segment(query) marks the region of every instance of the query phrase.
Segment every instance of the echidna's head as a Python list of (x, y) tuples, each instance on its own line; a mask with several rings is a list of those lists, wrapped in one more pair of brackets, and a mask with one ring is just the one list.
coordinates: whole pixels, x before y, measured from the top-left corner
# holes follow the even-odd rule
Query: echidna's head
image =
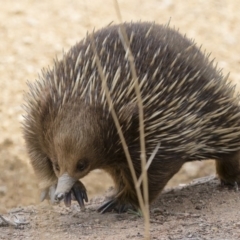
[(56, 194), (61, 193), (65, 194), (69, 192), (75, 182), (85, 176), (91, 171), (98, 168), (103, 168), (101, 166), (104, 162), (104, 145), (102, 141), (100, 126), (97, 120), (98, 118), (97, 114), (92, 111), (91, 112), (86, 109), (82, 110), (77, 107), (78, 111), (74, 111), (73, 107), (70, 107), (63, 110), (61, 115), (57, 116), (57, 117), (49, 130), (49, 143), (48, 141), (49, 156), (53, 165), (54, 172), (58, 178), (58, 184)]

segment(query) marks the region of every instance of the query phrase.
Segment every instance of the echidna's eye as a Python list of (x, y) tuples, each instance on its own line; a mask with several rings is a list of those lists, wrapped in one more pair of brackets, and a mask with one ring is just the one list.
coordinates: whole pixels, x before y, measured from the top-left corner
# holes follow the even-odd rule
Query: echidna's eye
[(77, 164), (77, 169), (78, 171), (82, 171), (86, 169), (88, 162), (89, 161), (85, 158), (83, 158), (79, 160)]

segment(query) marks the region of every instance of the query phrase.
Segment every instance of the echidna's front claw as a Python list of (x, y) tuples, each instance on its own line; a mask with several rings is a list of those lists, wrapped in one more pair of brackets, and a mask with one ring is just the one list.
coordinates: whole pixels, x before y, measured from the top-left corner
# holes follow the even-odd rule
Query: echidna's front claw
[(84, 207), (84, 199), (86, 203), (87, 201), (88, 203), (88, 198), (86, 189), (82, 182), (78, 181), (73, 185), (73, 186), (71, 190), (72, 191), (74, 196), (80, 207), (82, 210)]
[(48, 191), (49, 190), (45, 189), (41, 192), (40, 196), (40, 200), (41, 202), (48, 198), (47, 195), (48, 197), (47, 193), (48, 195)]
[[(86, 189), (84, 185), (79, 181), (77, 181), (73, 186), (70, 192), (67, 193), (63, 195), (63, 193), (61, 196), (61, 192), (58, 196), (59, 197), (58, 199), (59, 201), (63, 199), (66, 207), (70, 207), (71, 206), (71, 202), (72, 200), (76, 200), (78, 203), (81, 209), (84, 209), (84, 201), (87, 202), (88, 202), (88, 199)], [(56, 195), (55, 198), (56, 200)]]
[(53, 204), (55, 201), (55, 197), (56, 185), (54, 185), (50, 186), (50, 187), (43, 190), (42, 191), (40, 196), (40, 200), (41, 202), (45, 200), (46, 199), (50, 199), (51, 203)]
[(50, 187), (43, 190), (42, 190), (40, 198), (40, 201), (44, 201), (46, 199), (50, 199), (50, 200), (52, 204), (60, 202), (62, 200), (63, 200), (66, 207), (70, 207), (71, 206), (71, 202), (72, 200), (76, 200), (78, 203), (81, 209), (84, 209), (84, 201), (87, 202), (88, 202), (88, 198), (86, 189), (82, 182), (78, 181), (73, 185), (73, 186), (70, 192), (63, 194), (64, 193), (60, 193), (56, 196), (55, 194), (57, 185), (53, 185)]
[(64, 199), (64, 203), (66, 207), (70, 207), (71, 205), (72, 195), (71, 191), (65, 195)]

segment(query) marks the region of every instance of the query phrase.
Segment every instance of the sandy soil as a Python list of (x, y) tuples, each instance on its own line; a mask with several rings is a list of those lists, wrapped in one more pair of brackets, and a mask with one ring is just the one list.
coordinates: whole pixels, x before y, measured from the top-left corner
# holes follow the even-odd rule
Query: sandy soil
[[(225, 239), (240, 239), (240, 215), (236, 210), (240, 208), (239, 192), (233, 189), (228, 189), (220, 188), (218, 180), (211, 177), (206, 179), (199, 179), (186, 186), (168, 190), (152, 205), (150, 216), (151, 228), (150, 226), (151, 239), (159, 239), (179, 240), (190, 239), (194, 240), (203, 239), (210, 239), (214, 240)], [(74, 205), (69, 209), (62, 206), (37, 205), (14, 209), (2, 217), (18, 226), (7, 226), (0, 218), (0, 239), (17, 239), (21, 240), (26, 239), (84, 239), (113, 240), (136, 239), (143, 239), (144, 235), (143, 219), (136, 214), (131, 213), (121, 214), (117, 214), (111, 213), (103, 215), (98, 214), (96, 210), (103, 198), (98, 198), (87, 204), (85, 212), (80, 212), (78, 207)]]
[[(112, 0), (101, 1), (97, 0), (85, 1), (71, 0), (55, 0), (49, 1), (21, 0), (17, 1), (5, 1), (0, 8), (0, 89), (0, 189), (0, 213), (6, 213), (10, 208), (38, 203), (38, 192), (36, 179), (29, 163), (21, 133), (23, 94), (27, 89), (26, 80), (34, 81), (42, 68), (52, 64), (52, 59), (56, 56), (61, 57), (62, 49), (67, 50), (75, 43), (85, 36), (86, 32), (96, 28), (101, 28), (113, 21), (118, 22)], [(119, 0), (123, 21), (138, 20), (146, 20), (165, 24), (171, 18), (171, 26), (176, 26), (182, 33), (186, 33), (188, 37), (193, 38), (215, 57), (220, 67), (224, 68), (224, 73), (231, 72), (229, 80), (239, 87), (240, 75), (239, 69), (240, 61), (240, 13), (240, 2), (236, 0), (205, 1), (201, 0), (186, 1), (174, 0), (150, 0), (146, 1), (140, 0)], [(184, 166), (182, 170), (170, 181), (169, 186), (175, 186), (180, 183), (188, 182), (190, 179), (214, 173), (214, 162), (195, 162)], [(90, 197), (103, 194), (104, 190), (112, 185), (112, 180), (105, 174), (100, 171), (96, 171), (83, 180), (87, 189)], [(33, 207), (33, 215), (43, 220), (47, 214), (51, 220), (52, 212), (56, 210), (42, 210), (38, 207)], [(223, 192), (223, 196), (227, 199), (227, 206), (223, 208), (221, 214), (229, 214), (229, 207), (236, 195)], [(90, 229), (94, 226), (94, 219), (104, 219), (104, 224), (108, 225), (108, 220), (117, 221), (113, 216), (104, 218), (93, 214), (92, 219), (89, 211)], [(162, 215), (164, 225), (170, 232), (172, 224), (168, 225), (169, 218)], [(218, 207), (218, 195), (216, 201), (211, 197), (213, 210)], [(61, 228), (64, 224), (60, 224), (62, 218), (56, 217), (60, 222), (56, 222), (55, 227)], [(139, 221), (131, 224), (138, 225), (140, 234), (142, 234), (142, 225)], [(181, 212), (182, 206), (174, 205), (174, 211)], [(80, 218), (76, 217), (76, 224), (70, 221), (67, 226), (77, 225)], [(184, 197), (183, 206), (190, 200)], [(154, 230), (162, 231), (161, 225)], [(85, 230), (88, 235), (90, 231), (87, 226)], [(125, 231), (127, 236), (128, 227), (126, 224)], [(239, 222), (239, 219), (233, 219), (232, 222)], [(178, 217), (173, 221), (178, 222)], [(0, 227), (0, 238), (2, 230)], [(43, 217), (40, 212), (44, 212)], [(170, 233), (165, 230), (165, 234)]]

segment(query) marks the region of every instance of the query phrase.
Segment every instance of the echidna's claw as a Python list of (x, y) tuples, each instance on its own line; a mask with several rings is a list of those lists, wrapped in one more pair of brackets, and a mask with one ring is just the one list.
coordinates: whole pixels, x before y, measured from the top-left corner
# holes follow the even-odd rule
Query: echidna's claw
[(41, 202), (45, 200), (46, 199), (50, 199), (50, 200), (52, 204), (55, 203), (55, 199), (54, 195), (56, 190), (56, 185), (54, 185), (50, 186), (50, 187), (43, 190), (42, 191), (40, 196), (40, 200)]
[(50, 199), (50, 200), (52, 204), (60, 202), (62, 200), (64, 200), (64, 203), (66, 207), (70, 207), (71, 206), (71, 202), (72, 200), (76, 200), (78, 203), (81, 209), (84, 209), (84, 201), (87, 202), (88, 202), (88, 198), (86, 189), (82, 182), (78, 181), (73, 185), (73, 186), (70, 192), (63, 194), (65, 193), (59, 193), (56, 198), (55, 194), (56, 190), (56, 185), (52, 185), (51, 187), (45, 189), (41, 192), (40, 201), (44, 201), (46, 199)]
[(40, 200), (41, 202), (48, 198), (47, 195), (48, 197), (48, 189), (44, 189), (44, 191), (43, 189), (40, 195)]
[(118, 213), (123, 213), (128, 211), (128, 209), (134, 209), (134, 207), (130, 204), (118, 202), (120, 201), (114, 198), (110, 200), (103, 204), (98, 210), (98, 213), (99, 211), (102, 215), (103, 214), (107, 212), (110, 212), (114, 210), (115, 211)]
[(87, 193), (85, 190), (83, 193), (83, 197), (86, 202), (88, 202), (88, 198)]
[(86, 203), (87, 201), (88, 203), (88, 199), (86, 189), (84, 185), (79, 181), (77, 181), (73, 186), (71, 191), (72, 191), (74, 196), (80, 207), (82, 210), (84, 207), (84, 199)]
[(127, 204), (122, 204), (118, 209), (118, 213), (121, 213), (125, 212), (129, 209), (129, 205)]
[(52, 185), (49, 189), (49, 194), (50, 200), (52, 204), (55, 203), (55, 197), (56, 185)]
[(98, 213), (99, 211), (102, 215), (103, 214), (107, 212), (109, 212), (113, 210), (114, 210), (117, 205), (117, 203), (116, 199), (112, 199), (110, 200), (105, 203), (99, 208), (98, 209)]
[(71, 192), (70, 192), (66, 194), (64, 198), (64, 203), (66, 207), (70, 207), (71, 205), (72, 195), (71, 197)]

